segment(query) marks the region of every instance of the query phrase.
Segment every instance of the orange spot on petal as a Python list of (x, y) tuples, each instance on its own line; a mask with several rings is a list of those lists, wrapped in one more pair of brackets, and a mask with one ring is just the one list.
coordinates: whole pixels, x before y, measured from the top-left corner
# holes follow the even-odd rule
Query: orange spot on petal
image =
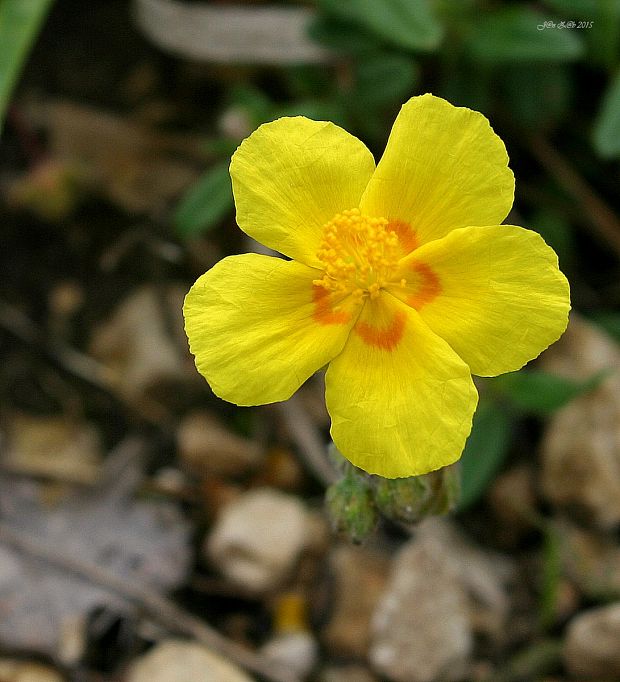
[(437, 275), (427, 264), (420, 262), (416, 262), (411, 265), (411, 270), (417, 274), (416, 292), (407, 298), (407, 304), (418, 310), (433, 300), (441, 293), (442, 289), (440, 281)]
[(330, 292), (322, 287), (313, 285), (313, 299), (315, 307), (313, 317), (316, 321), (323, 325), (336, 324), (345, 324), (349, 322), (351, 318), (351, 314), (344, 310), (336, 310), (332, 305)]
[(415, 231), (408, 222), (398, 220), (390, 220), (387, 226), (387, 229), (393, 231), (397, 236), (402, 249), (407, 254), (415, 250), (419, 245), (419, 241)]
[(406, 321), (406, 316), (404, 312), (398, 311), (394, 315), (390, 323), (385, 327), (378, 328), (362, 321), (356, 325), (355, 330), (357, 333), (367, 345), (379, 348), (384, 350), (391, 351), (397, 346), (402, 338), (404, 332)]

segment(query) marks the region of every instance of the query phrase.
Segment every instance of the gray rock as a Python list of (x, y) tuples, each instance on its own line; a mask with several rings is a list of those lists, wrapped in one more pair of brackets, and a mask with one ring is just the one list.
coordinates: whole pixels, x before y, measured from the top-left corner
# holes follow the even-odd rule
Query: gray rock
[(514, 565), (503, 556), (485, 552), (473, 545), (456, 526), (442, 519), (430, 518), (419, 525), (413, 538), (401, 549), (394, 562), (388, 586), (373, 617), (370, 661), (376, 670), (395, 682), (451, 682), (463, 679), (467, 672), (475, 631), (501, 641), (504, 632), (509, 603), (504, 586), (514, 575)]
[(440, 553), (441, 559), (454, 573), (467, 598), (469, 616), (473, 631), (499, 643), (503, 641), (505, 634), (505, 626), (510, 606), (506, 587), (514, 582), (516, 571), (515, 563), (506, 555), (481, 549), (472, 542), (457, 525), (443, 518), (434, 517), (428, 519), (418, 526), (416, 536), (419, 541), (426, 542)]
[(564, 661), (567, 669), (571, 675), (577, 678), (599, 678), (607, 680), (620, 678), (620, 601), (611, 605), (587, 611), (575, 617), (569, 625), (564, 646)]
[(374, 615), (373, 622), (373, 639), (369, 654), (372, 665), (379, 672), (395, 682), (432, 682), (440, 678), (451, 682), (463, 679), (472, 647), (472, 634), (464, 591), (452, 567), (443, 560), (439, 543), (414, 540), (406, 545), (396, 557), (389, 585)]
[(564, 573), (574, 582), (581, 592), (590, 598), (599, 599), (620, 598), (620, 546), (617, 541), (612, 535), (581, 528), (566, 521), (555, 523), (555, 529), (558, 534), (561, 560)]

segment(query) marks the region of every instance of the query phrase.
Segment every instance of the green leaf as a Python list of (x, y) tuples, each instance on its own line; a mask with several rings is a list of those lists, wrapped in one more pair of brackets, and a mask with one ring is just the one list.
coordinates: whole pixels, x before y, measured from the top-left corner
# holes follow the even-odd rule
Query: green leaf
[(426, 51), (432, 51), (439, 45), (443, 32), (442, 27), (434, 15), (430, 2), (426, 0), (380, 0), (318, 0), (318, 6), (339, 19), (356, 23), (366, 28), (389, 43), (407, 49)]
[(357, 54), (375, 50), (380, 46), (381, 42), (375, 35), (355, 22), (349, 21), (330, 15), (318, 15), (308, 28), (308, 33), (312, 39), (336, 52), (347, 54)]
[(264, 123), (272, 119), (272, 114), (274, 105), (270, 98), (260, 89), (250, 84), (240, 84), (232, 88), (229, 97), (231, 106), (240, 108), (244, 110), (250, 118), (253, 127), (255, 128)]
[(576, 381), (538, 370), (521, 370), (487, 380), (491, 386), (507, 397), (520, 409), (542, 415), (548, 414), (562, 407), (577, 397), (596, 388), (609, 373), (607, 370), (595, 374), (585, 381)]
[(620, 70), (614, 79), (613, 79), (604, 95), (598, 115), (595, 122), (593, 137), (594, 145), (597, 152), (602, 156), (606, 158), (614, 158), (620, 156)]
[(460, 461), (461, 469), (461, 498), (458, 507), (459, 511), (468, 508), (477, 501), (500, 469), (508, 452), (513, 426), (511, 418), (506, 410), (494, 403), (482, 400), (474, 417), (472, 430)]
[(563, 62), (575, 60), (583, 54), (583, 45), (580, 37), (574, 30), (548, 28), (543, 30), (539, 29), (549, 17), (525, 7), (506, 7), (489, 14), (481, 20), (476, 31), (471, 34), (469, 41), (469, 49), (473, 57), (483, 62), (498, 63), (543, 61), (550, 62)]
[(187, 192), (181, 200), (176, 209), (173, 220), (175, 228), (180, 235), (185, 238), (194, 237), (214, 227), (233, 207), (233, 200), (229, 169), (229, 162), (225, 161), (215, 165), (206, 172)]
[(411, 96), (418, 78), (418, 71), (416, 63), (406, 55), (386, 53), (382, 52), (366, 56), (358, 59), (355, 68), (355, 76), (354, 95), (356, 103), (364, 107), (374, 108), (401, 102)]
[(22, 67), (51, 5), (52, 0), (0, 0), (0, 133), (8, 104)]

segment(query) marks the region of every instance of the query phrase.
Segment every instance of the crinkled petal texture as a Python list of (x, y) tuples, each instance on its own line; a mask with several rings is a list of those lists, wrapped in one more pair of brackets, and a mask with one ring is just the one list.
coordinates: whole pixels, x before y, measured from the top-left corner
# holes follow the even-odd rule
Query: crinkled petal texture
[(421, 267), (432, 273), (438, 283), (435, 293), (419, 307), (420, 316), (433, 331), (448, 343), (469, 366), (473, 374), (491, 376), (519, 369), (559, 338), (566, 328), (570, 306), (569, 283), (559, 269), (557, 255), (537, 233), (517, 226), (502, 225), (483, 227), (469, 227), (455, 230), (443, 238), (424, 245), (409, 255), (402, 263), (404, 278), (408, 269), (414, 271)]
[(355, 465), (368, 472), (391, 478), (420, 475), (452, 463), (459, 458), (471, 429), (472, 418), (477, 402), (477, 393), (468, 367), (447, 344), (427, 327), (417, 312), (388, 293), (382, 293), (375, 301), (367, 301), (342, 353), (330, 363), (326, 376), (326, 402), (332, 421), (331, 435), (338, 449)]
[(487, 119), (478, 112), (453, 106), (443, 99), (427, 94), (409, 100), (402, 108), (395, 122), (384, 153), (362, 198), (360, 208), (364, 213), (410, 224), (419, 244), (442, 237), (453, 229), (474, 225), (500, 224), (511, 208), (514, 196), (514, 176), (508, 166), (508, 158), (504, 144), (493, 131)]
[(184, 306), (185, 326), (198, 369), (208, 381), (216, 395), (237, 405), (255, 405), (287, 400), (304, 381), (341, 351), (359, 311), (343, 302), (341, 307), (333, 311), (330, 301), (320, 297), (324, 291), (313, 286), (312, 281), (317, 275), (317, 271), (302, 264), (273, 257), (250, 254), (226, 257), (198, 279), (186, 297)]
[(375, 167), (373, 156), (361, 141), (332, 123), (313, 121), (303, 117), (280, 118), (261, 126), (241, 144), (233, 156), (230, 169), (237, 214), (237, 223), (245, 232), (263, 244), (307, 265), (319, 266), (316, 254), (321, 239), (322, 227), (338, 213), (357, 206)]

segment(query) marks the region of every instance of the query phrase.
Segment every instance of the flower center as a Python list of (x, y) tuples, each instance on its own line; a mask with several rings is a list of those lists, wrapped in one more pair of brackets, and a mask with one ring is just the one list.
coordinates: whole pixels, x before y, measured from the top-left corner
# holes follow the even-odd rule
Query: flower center
[[(361, 214), (358, 208), (354, 208), (335, 215), (323, 228), (323, 236), (317, 255), (324, 269), (324, 276), (312, 283), (329, 291), (351, 294), (360, 300), (367, 296), (374, 300), (379, 294), (381, 289), (392, 281), (402, 254), (397, 233), (388, 227), (389, 223), (385, 218), (374, 218)], [(404, 287), (405, 281), (401, 280), (400, 284)]]

